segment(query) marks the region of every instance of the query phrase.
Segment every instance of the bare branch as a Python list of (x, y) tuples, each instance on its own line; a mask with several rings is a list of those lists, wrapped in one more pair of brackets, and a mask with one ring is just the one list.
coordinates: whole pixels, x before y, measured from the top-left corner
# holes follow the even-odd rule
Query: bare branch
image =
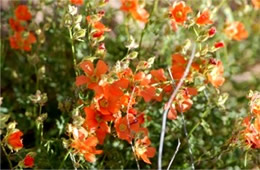
[(161, 134), (160, 139), (160, 143), (158, 155), (158, 169), (161, 170), (162, 166), (162, 156), (164, 140), (166, 128), (167, 115), (169, 111), (171, 103), (172, 103), (179, 90), (188, 74), (193, 60), (195, 56), (196, 45), (194, 42), (193, 46), (192, 53), (187, 65), (184, 73), (182, 77), (178, 83), (175, 89), (170, 97), (169, 101), (168, 101), (165, 109), (163, 113), (162, 126)]
[(175, 151), (168, 166), (167, 169), (168, 170), (170, 169), (173, 162), (179, 150), (181, 143), (179, 137), (178, 139), (178, 143)]

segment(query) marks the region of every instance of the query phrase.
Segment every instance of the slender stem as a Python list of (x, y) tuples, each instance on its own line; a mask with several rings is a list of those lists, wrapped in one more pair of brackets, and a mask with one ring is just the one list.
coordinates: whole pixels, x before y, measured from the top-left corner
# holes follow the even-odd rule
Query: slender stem
[(126, 117), (128, 126), (128, 128), (130, 132), (131, 141), (130, 142), (132, 150), (134, 154), (135, 159), (137, 166), (138, 170), (140, 170), (140, 167), (137, 157), (134, 146), (133, 147), (132, 136), (132, 131), (130, 126), (129, 117), (129, 111), (130, 107), (133, 97), (135, 91), (135, 87), (134, 87), (131, 93), (131, 94), (127, 108), (127, 113)]
[(179, 137), (178, 139), (178, 143), (175, 151), (168, 166), (167, 169), (168, 170), (170, 169), (173, 162), (179, 150), (179, 148), (181, 144)]
[[(146, 24), (144, 29), (143, 29), (141, 33), (141, 37), (139, 42), (139, 46), (138, 53), (140, 56), (140, 52), (141, 48), (144, 35), (148, 27), (151, 22), (151, 19), (149, 19), (148, 23)], [(153, 8), (150, 14), (150, 17), (148, 18), (151, 18), (152, 14), (153, 16), (154, 10), (156, 12), (157, 11), (158, 1), (159, 0), (154, 0), (153, 3)]]
[(189, 133), (188, 136), (192, 136), (191, 135), (194, 131), (200, 124), (202, 122), (198, 122), (192, 129)]
[(69, 155), (71, 151), (71, 149), (69, 149), (66, 154), (60, 165), (58, 169), (61, 169), (63, 167), (64, 163)]
[(13, 169), (13, 166), (11, 160), (10, 161), (9, 156), (6, 151), (4, 146), (3, 145), (2, 140), (1, 142), (1, 146), (4, 153), (9, 164), (10, 169)]
[(77, 62), (76, 58), (75, 51), (74, 41), (71, 28), (69, 28), (69, 32), (71, 41), (71, 47), (73, 59), (74, 69), (76, 77), (78, 75), (76, 70), (77, 66)]
[(248, 166), (247, 165), (247, 163), (248, 151), (246, 151), (245, 156), (244, 163), (244, 167)]
[[(39, 128), (40, 130), (40, 138), (41, 142), (40, 140), (40, 146), (42, 144), (43, 140), (43, 121)], [(39, 110), (39, 115), (41, 115), (42, 111), (42, 105), (40, 105)]]
[(158, 169), (161, 170), (162, 166), (162, 156), (164, 140), (166, 128), (167, 115), (169, 111), (171, 104), (173, 101), (178, 92), (182, 85), (189, 72), (192, 62), (195, 56), (196, 46), (196, 44), (194, 43), (191, 56), (189, 60), (184, 73), (182, 77), (178, 83), (177, 86), (170, 97), (169, 101), (168, 101), (165, 109), (163, 113), (162, 126), (161, 134), (160, 138), (160, 142), (158, 156)]
[(181, 112), (181, 116), (183, 124), (184, 133), (187, 139), (187, 141), (189, 152), (190, 157), (191, 161), (191, 166), (192, 170), (195, 170), (194, 162), (193, 157), (192, 151), (190, 146), (189, 139), (187, 131), (186, 123), (184, 117), (182, 109)]

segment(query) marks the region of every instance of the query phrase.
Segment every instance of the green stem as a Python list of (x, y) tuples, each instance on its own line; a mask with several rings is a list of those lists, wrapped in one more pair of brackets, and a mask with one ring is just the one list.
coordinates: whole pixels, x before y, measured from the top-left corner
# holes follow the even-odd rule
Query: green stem
[(199, 126), (201, 122), (198, 122), (191, 130), (188, 135), (190, 137), (195, 129)]
[(244, 167), (248, 166), (247, 165), (247, 163), (248, 151), (246, 151), (245, 156), (244, 163)]
[[(39, 128), (40, 132), (40, 146), (42, 144), (43, 138), (43, 121)], [(39, 111), (39, 115), (41, 115), (42, 111), (42, 107), (40, 104)]]
[(2, 140), (1, 142), (1, 146), (4, 153), (9, 164), (10, 169), (13, 169), (13, 166), (11, 160), (10, 161), (9, 156), (6, 151), (3, 145)]
[[(140, 57), (140, 52), (141, 48), (144, 35), (148, 27), (151, 22), (151, 19), (149, 19), (148, 23), (146, 24), (144, 29), (142, 30), (141, 37), (139, 42), (139, 46), (138, 53)], [(156, 12), (157, 11), (158, 1), (159, 0), (154, 0), (153, 3), (153, 8), (150, 14), (150, 18), (151, 18), (152, 14), (153, 16), (154, 10)]]
[(71, 28), (69, 28), (69, 32), (71, 41), (71, 47), (73, 59), (74, 69), (76, 77), (78, 75), (76, 70), (77, 66), (76, 55), (75, 54), (75, 50), (74, 41)]
[(63, 166), (64, 164), (64, 163), (69, 155), (71, 151), (71, 149), (69, 149), (64, 158), (59, 167), (60, 170)]

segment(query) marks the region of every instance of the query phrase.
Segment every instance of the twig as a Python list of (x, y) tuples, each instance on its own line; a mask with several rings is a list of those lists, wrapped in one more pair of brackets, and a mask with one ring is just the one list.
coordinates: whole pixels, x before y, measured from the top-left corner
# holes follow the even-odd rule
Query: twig
[(168, 166), (167, 169), (168, 170), (170, 169), (173, 162), (179, 150), (179, 148), (181, 144), (179, 137), (178, 139), (178, 143), (175, 151)]
[(177, 86), (170, 97), (170, 98), (166, 106), (166, 108), (163, 113), (162, 126), (161, 134), (160, 139), (160, 143), (158, 155), (158, 169), (161, 170), (162, 166), (162, 156), (164, 140), (166, 128), (167, 115), (169, 111), (170, 107), (170, 106), (178, 92), (178, 91), (182, 85), (189, 72), (192, 62), (195, 56), (196, 44), (193, 45), (192, 53), (187, 65), (184, 73), (182, 77), (178, 83)]
[(192, 170), (196, 169), (195, 168), (194, 163), (193, 156), (189, 141), (189, 137), (187, 131), (186, 124), (183, 113), (182, 108), (181, 110), (181, 116), (183, 124), (184, 132), (185, 135), (187, 139), (187, 143), (189, 151), (189, 153), (191, 161), (191, 166)]
[(131, 93), (131, 94), (127, 108), (127, 113), (126, 117), (129, 131), (130, 131), (130, 135), (131, 139), (130, 142), (132, 150), (134, 155), (138, 170), (140, 170), (140, 166), (136, 155), (135, 149), (133, 145), (132, 138), (132, 133), (130, 125), (129, 119), (128, 115), (129, 117), (129, 111), (130, 107), (133, 97), (135, 89), (135, 87), (134, 87)]

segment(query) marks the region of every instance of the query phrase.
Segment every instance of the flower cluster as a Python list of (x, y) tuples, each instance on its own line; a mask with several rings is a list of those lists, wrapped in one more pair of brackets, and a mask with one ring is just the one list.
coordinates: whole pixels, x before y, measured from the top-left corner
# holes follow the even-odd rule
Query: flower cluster
[(245, 29), (244, 25), (241, 22), (237, 21), (232, 23), (227, 24), (226, 28), (225, 29), (225, 34), (230, 38), (234, 40), (239, 41), (246, 39), (248, 37), (248, 33)]
[(250, 111), (252, 114), (252, 116), (249, 116), (245, 118), (243, 123), (245, 127), (245, 128), (242, 133), (243, 133), (244, 138), (248, 146), (252, 148), (260, 149), (260, 109), (260, 92), (252, 92), (252, 90), (249, 94), (250, 101), (249, 105), (250, 107)]
[(250, 91), (249, 96), (250, 101), (249, 103), (250, 111), (252, 115), (245, 118), (243, 124), (245, 126), (245, 130), (242, 131), (245, 140), (248, 146), (252, 148), (260, 149), (260, 109), (260, 92), (255, 91), (257, 92)]
[[(150, 74), (146, 74), (142, 71), (133, 72), (129, 67), (124, 69), (118, 65), (110, 70), (106, 63), (102, 60), (98, 60), (96, 65), (87, 59), (79, 64), (80, 68), (84, 71), (84, 75), (81, 75), (76, 78), (76, 85), (84, 89), (88, 89), (94, 91), (94, 96), (89, 106), (84, 106), (85, 120), (83, 124), (84, 129), (89, 133), (86, 134), (94, 134), (98, 140), (99, 144), (103, 144), (107, 134), (111, 133), (111, 125), (112, 123), (118, 138), (130, 142), (135, 141), (136, 154), (140, 156), (145, 162), (150, 163), (148, 157), (152, 157), (150, 150), (150, 144), (148, 136), (148, 129), (143, 126), (146, 117), (145, 114), (139, 111), (134, 107), (139, 100), (144, 99), (144, 101), (148, 102), (152, 100), (157, 100), (161, 101), (161, 93), (156, 91), (156, 84), (157, 84), (166, 80), (163, 70), (152, 70)], [(142, 147), (142, 153), (139, 152)]]
[(10, 26), (12, 30), (13, 31), (14, 31), (13, 35), (9, 38), (9, 40), (11, 48), (16, 49), (18, 49), (26, 51), (30, 51), (32, 47), (32, 44), (36, 43), (36, 38), (34, 34), (29, 30), (28, 29), (28, 22), (31, 20), (32, 16), (27, 6), (25, 5), (19, 5), (15, 10), (15, 18), (10, 18), (9, 21)]
[[(173, 81), (178, 82), (183, 76), (188, 63), (188, 55), (190, 51), (184, 49), (177, 51), (172, 56), (172, 63), (170, 73), (166, 74), (163, 68), (150, 70), (155, 59), (154, 56), (146, 61), (139, 61), (134, 71), (130, 67), (130, 62), (136, 58), (138, 53), (129, 49), (128, 53), (125, 58), (117, 62), (115, 66), (111, 68), (101, 59), (85, 59), (78, 64), (79, 71), (82, 72), (76, 78), (75, 84), (80, 90), (80, 103), (85, 114), (85, 118), (78, 118), (81, 114), (77, 114), (77, 123), (70, 126), (68, 131), (71, 136), (71, 146), (77, 154), (83, 155), (87, 161), (92, 162), (96, 160), (95, 155), (103, 152), (96, 149), (97, 144), (104, 144), (106, 136), (115, 132), (117, 137), (133, 145), (135, 156), (150, 164), (150, 159), (155, 155), (155, 148), (151, 147), (148, 129), (143, 125), (148, 118), (148, 115), (138, 109), (138, 104), (140, 101), (149, 102), (162, 102), (164, 97), (169, 96), (174, 90), (174, 86)], [(221, 61), (207, 56), (208, 51), (212, 53), (225, 45), (221, 42), (216, 42), (211, 48), (206, 51), (201, 49), (196, 55), (185, 83), (181, 88), (171, 105), (168, 118), (172, 120), (177, 119), (177, 112), (185, 112), (189, 110), (193, 104), (192, 97), (198, 94), (198, 89), (200, 85), (195, 84), (195, 78), (200, 77), (205, 85), (209, 82), (216, 88), (220, 87), (225, 81), (223, 75), (224, 71), (223, 66)], [(101, 11), (96, 14), (86, 17), (87, 22), (91, 28), (90, 34), (93, 42), (98, 42), (104, 38), (104, 32), (111, 31), (100, 22), (105, 12)], [(182, 1), (170, 8), (171, 20), (179, 25), (183, 25), (187, 19), (187, 14), (193, 11)], [(197, 36), (205, 36), (204, 41), (214, 36), (216, 32), (216, 27), (206, 27), (213, 23), (209, 10), (205, 10), (195, 19), (198, 26), (205, 27), (206, 34)], [(123, 0), (121, 10), (131, 12), (133, 16), (138, 8), (138, 1), (134, 0)]]

